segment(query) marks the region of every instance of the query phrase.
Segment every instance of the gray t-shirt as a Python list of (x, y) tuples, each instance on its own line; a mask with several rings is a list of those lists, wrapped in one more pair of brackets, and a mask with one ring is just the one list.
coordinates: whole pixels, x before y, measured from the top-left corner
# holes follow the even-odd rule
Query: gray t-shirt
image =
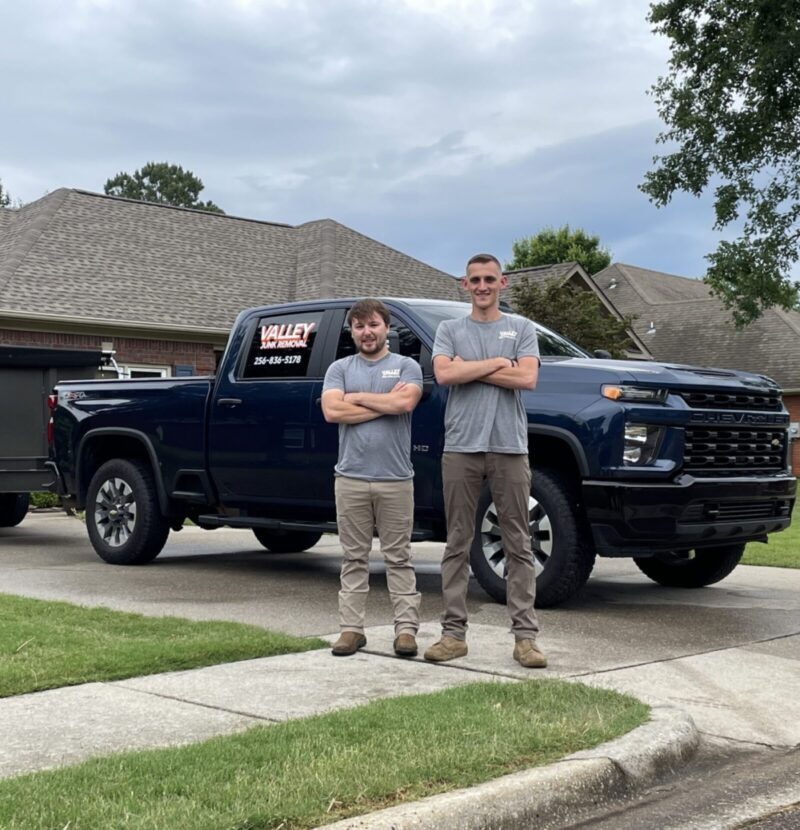
[[(339, 447), (338, 462), (335, 468), (336, 475), (374, 481), (404, 480), (412, 478), (414, 473), (410, 458), (411, 440), (411, 413), (384, 416), (359, 424), (339, 424)], [(421, 368), (413, 359), (390, 353), (375, 362), (356, 354), (335, 361), (326, 372), (322, 391), (338, 389), (347, 392), (388, 393), (400, 381), (417, 384), (421, 389), (423, 382)]]
[[(527, 419), (519, 390), (507, 389), (479, 381), (450, 386), (445, 414), (445, 452), (489, 452), (513, 454), (524, 454), (528, 452), (527, 431)], [(516, 315), (503, 314), (500, 319), (490, 322), (477, 322), (469, 316), (441, 322), (437, 330), (432, 356), (443, 355), (451, 358), (458, 356), (467, 361), (483, 360), (501, 356), (513, 359), (530, 356), (539, 357), (538, 341), (535, 327), (530, 320)]]

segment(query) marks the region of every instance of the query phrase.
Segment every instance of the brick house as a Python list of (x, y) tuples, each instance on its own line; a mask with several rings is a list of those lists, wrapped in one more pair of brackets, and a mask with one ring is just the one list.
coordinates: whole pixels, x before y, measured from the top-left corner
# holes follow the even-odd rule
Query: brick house
[(451, 276), (329, 219), (291, 226), (130, 200), (62, 188), (18, 209), (0, 209), (0, 346), (98, 350), (113, 349), (117, 363), (131, 376), (161, 376), (213, 373), (236, 314), (245, 307), (270, 303), (335, 296), (421, 296), (443, 299), (460, 299), (457, 284)]

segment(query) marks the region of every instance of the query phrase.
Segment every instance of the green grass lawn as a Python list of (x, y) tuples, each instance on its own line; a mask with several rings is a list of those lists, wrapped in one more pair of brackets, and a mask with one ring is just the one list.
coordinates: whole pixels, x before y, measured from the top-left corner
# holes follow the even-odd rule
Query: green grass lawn
[(769, 540), (768, 544), (758, 543), (751, 543), (747, 545), (743, 559), (741, 560), (743, 564), (793, 568), (800, 568), (800, 518), (795, 518), (789, 528), (783, 531), (769, 535)]
[(520, 683), (481, 683), (430, 694), (376, 701), (359, 708), (255, 729), (181, 748), (130, 753), (85, 762), (79, 766), (0, 781), (0, 826), (7, 830), (61, 829), (78, 830), (296, 830), (483, 781), (523, 768), (546, 763), (621, 735), (648, 719), (649, 708), (629, 696), (556, 680), (537, 680)]
[(0, 593), (0, 697), (94, 681), (105, 681), (327, 647), (323, 640), (297, 638), (252, 626), (226, 622), (197, 622), (175, 617), (157, 618), (99, 608), (88, 608), (61, 602), (48, 602)]

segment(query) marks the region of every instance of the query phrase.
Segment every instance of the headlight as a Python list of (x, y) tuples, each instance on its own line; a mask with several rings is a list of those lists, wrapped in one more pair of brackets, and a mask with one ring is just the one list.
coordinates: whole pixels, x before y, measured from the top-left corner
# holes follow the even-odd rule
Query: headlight
[(626, 424), (624, 434), (623, 462), (627, 466), (642, 466), (651, 463), (655, 457), (661, 437), (663, 431), (661, 427), (639, 424)]
[(653, 388), (639, 387), (631, 385), (614, 385), (608, 384), (602, 386), (601, 391), (602, 395), (612, 400), (651, 403), (661, 403), (665, 402), (668, 394), (668, 390), (664, 388)]

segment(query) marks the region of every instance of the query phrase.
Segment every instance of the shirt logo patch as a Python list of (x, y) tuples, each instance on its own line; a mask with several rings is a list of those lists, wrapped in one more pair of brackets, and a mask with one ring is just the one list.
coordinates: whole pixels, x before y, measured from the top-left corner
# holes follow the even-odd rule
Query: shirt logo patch
[(505, 331), (499, 331), (499, 340), (508, 339), (516, 339), (518, 332), (514, 330), (509, 330)]
[(386, 369), (382, 370), (382, 378), (398, 378), (399, 380), (400, 374), (400, 369), (399, 368), (395, 369)]

